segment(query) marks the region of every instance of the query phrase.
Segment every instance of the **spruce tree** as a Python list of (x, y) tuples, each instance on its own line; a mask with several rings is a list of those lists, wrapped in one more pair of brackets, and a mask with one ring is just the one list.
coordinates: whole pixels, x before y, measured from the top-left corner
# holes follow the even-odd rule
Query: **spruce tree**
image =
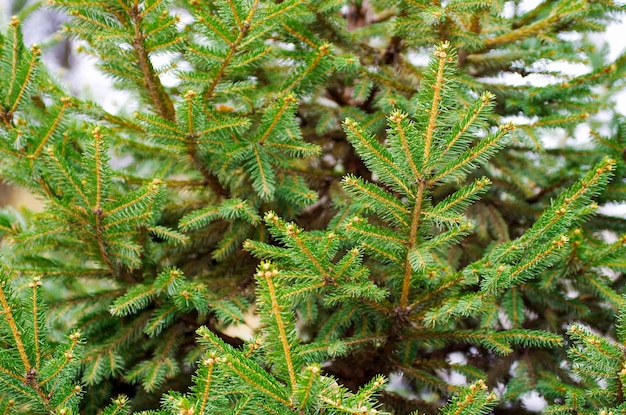
[[(70, 95), (41, 62), (42, 47), (22, 42), (22, 22), (33, 9), (12, 18), (0, 37), (0, 179), (38, 195), (46, 206), (42, 213), (0, 209), (0, 413), (320, 414), (525, 414), (524, 398), (534, 391), (548, 400), (547, 414), (619, 413), (624, 410), (624, 264), (626, 220), (598, 212), (599, 204), (624, 202), (626, 119), (613, 110), (615, 94), (625, 86), (626, 54), (612, 62), (586, 36), (623, 17), (626, 6), (603, 0), (547, 0), (530, 9), (521, 1), (281, 1), (54, 0), (48, 5), (72, 17), (63, 30), (121, 90), (133, 95), (139, 109), (112, 114), (93, 102)], [(573, 138), (584, 124), (592, 127), (589, 146), (544, 145), (550, 135)], [(261, 319), (251, 338), (240, 338), (231, 329), (250, 320), (251, 313)], [(512, 85), (513, 76), (548, 79), (547, 85)], [(582, 75), (566, 75), (567, 64), (587, 65)], [(164, 73), (178, 79), (174, 88), (163, 85)]]

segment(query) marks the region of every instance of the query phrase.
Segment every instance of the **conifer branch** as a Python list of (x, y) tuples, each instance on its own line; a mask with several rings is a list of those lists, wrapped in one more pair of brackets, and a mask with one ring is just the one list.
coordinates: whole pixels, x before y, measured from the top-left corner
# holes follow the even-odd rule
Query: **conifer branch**
[(270, 171), (267, 165), (267, 161), (262, 155), (258, 146), (254, 145), (252, 148), (254, 159), (256, 165), (256, 169), (258, 173), (258, 179), (257, 183), (259, 183), (258, 188), (261, 194), (267, 198), (273, 193), (274, 189), (272, 182), (274, 181)]
[[(176, 116), (174, 106), (154, 70), (150, 61), (149, 55), (149, 51), (145, 46), (145, 40), (147, 36), (142, 32), (142, 21), (144, 17), (148, 12), (148, 7), (144, 12), (140, 12), (138, 5), (138, 1), (135, 1), (130, 11), (130, 15), (134, 32), (132, 44), (138, 60), (137, 63), (143, 75), (143, 82), (151, 98), (153, 105), (160, 116), (171, 121), (175, 120)], [(157, 7), (160, 1), (155, 1), (152, 7)]]
[(0, 372), (8, 377), (16, 380), (20, 382), (23, 382), (24, 380), (23, 376), (19, 375), (12, 370), (7, 369), (1, 366), (0, 367)]
[(71, 105), (70, 97), (65, 97), (60, 100), (62, 104), (57, 115), (46, 133), (38, 146), (33, 153), (28, 155), (31, 160), (36, 159), (47, 144), (63, 118), (65, 110)]
[(563, 248), (568, 241), (567, 237), (563, 235), (557, 239), (552, 242), (552, 246), (548, 248), (543, 252), (539, 253), (528, 261), (524, 263), (519, 266), (510, 274), (509, 279), (512, 280), (517, 276), (522, 273), (532, 268), (539, 263), (549, 256), (555, 251)]
[[(20, 25), (19, 19), (14, 15), (11, 19), (9, 26), (13, 28), (12, 33), (13, 37), (12, 42), (11, 65), (11, 70), (10, 81), (8, 87), (7, 96), (10, 97), (13, 95), (13, 88), (19, 84), (16, 81), (17, 76), (19, 53), (19, 49), (22, 47), (21, 40), (19, 37), (20, 33), (18, 29)], [(7, 122), (7, 126), (11, 126), (8, 121), (11, 119), (11, 114), (14, 112), (10, 110), (6, 116)], [(19, 103), (19, 99), (14, 101)], [(12, 108), (15, 108), (15, 103)]]
[(323, 60), (330, 52), (330, 45), (324, 44), (317, 48), (318, 52), (313, 60), (307, 67), (307, 68), (291, 81), (288, 85), (284, 87), (284, 91), (291, 91), (301, 84), (304, 79), (312, 73), (319, 67)]
[(284, 296), (286, 299), (294, 297), (295, 298), (299, 297), (306, 293), (311, 292), (316, 292), (322, 288), (328, 285), (327, 283), (322, 281), (314, 285), (309, 285), (298, 290), (294, 290)]
[(401, 169), (395, 163), (388, 151), (381, 146), (374, 140), (365, 136), (364, 130), (360, 129), (358, 124), (353, 119), (346, 119), (344, 124), (350, 133), (348, 138), (354, 139), (353, 144), (356, 148), (361, 147), (370, 154), (365, 155), (366, 159), (371, 157), (373, 160), (380, 161), (380, 169), (383, 170), (387, 177), (391, 178), (398, 187), (408, 196), (412, 196), (413, 192), (401, 177), (399, 173)]
[(363, 76), (371, 79), (390, 88), (407, 93), (413, 94), (416, 92), (416, 88), (412, 87), (410, 84), (406, 84), (398, 81), (392, 76), (388, 75), (383, 72), (373, 71), (366, 68), (362, 68), (361, 72)]
[(424, 138), (424, 164), (428, 165), (429, 163), (431, 147), (435, 130), (437, 126), (437, 119), (440, 111), (439, 107), (442, 99), (441, 92), (443, 85), (446, 80), (444, 78), (444, 69), (450, 58), (448, 56), (447, 51), (450, 47), (450, 43), (442, 43), (433, 54), (438, 58), (438, 64), (435, 81), (431, 87), (433, 88), (433, 94), (429, 116)]
[(299, 31), (297, 29), (290, 26), (287, 23), (283, 22), (281, 24), (282, 28), (286, 30), (288, 33), (307, 45), (308, 46), (313, 49), (316, 49), (319, 45), (312, 40), (305, 36)]
[(238, 14), (236, 6), (232, 0), (228, 0), (228, 4), (233, 16), (234, 16), (237, 26), (240, 30), (244, 30), (244, 24), (241, 20), (240, 16)]
[(103, 180), (102, 173), (101, 148), (102, 136), (98, 127), (92, 131), (94, 139), (94, 144), (95, 178), (96, 187), (95, 192), (95, 200), (92, 212), (95, 218), (95, 224), (96, 240), (100, 255), (100, 256), (107, 268), (115, 274), (116, 271), (110, 259), (105, 246), (105, 242), (103, 233), (104, 229), (103, 219), (104, 212), (101, 205)]
[(271, 305), (272, 312), (278, 328), (280, 341), (282, 345), (291, 385), (292, 393), (296, 385), (296, 377), (291, 352), (291, 348), (285, 329), (285, 325), (281, 316), (281, 306), (279, 305), (275, 287), (272, 278), (278, 274), (278, 270), (272, 267), (270, 263), (261, 263), (260, 268), (257, 274), (260, 277), (264, 279), (267, 285), (272, 304)]
[(213, 372), (217, 359), (215, 355), (212, 355), (206, 359), (202, 362), (205, 367), (207, 372), (206, 376), (203, 380), (205, 383), (203, 391), (201, 397), (200, 411), (200, 415), (204, 415), (207, 404), (209, 397), (209, 393), (211, 385)]
[(304, 254), (310, 262), (320, 274), (318, 274), (322, 276), (326, 275), (326, 271), (322, 265), (318, 260), (314, 254), (309, 250), (299, 237), (300, 230), (295, 226), (293, 224), (289, 224), (283, 227), (281, 222), (279, 218), (272, 212), (268, 212), (265, 217), (266, 221), (272, 223), (277, 226), (280, 226), (285, 234), (289, 235), (298, 247)]
[[(230, 46), (227, 56), (223, 60), (217, 74), (207, 89), (203, 94), (203, 98), (206, 100), (214, 97), (215, 90), (219, 83), (226, 74), (227, 68), (229, 67), (234, 56), (238, 51), (240, 45), (251, 28), (251, 24), (257, 10), (259, 4), (259, 0), (254, 0), (252, 4), (245, 20), (239, 28), (238, 35), (236, 39), (232, 43), (227, 37), (222, 37), (225, 42)], [(201, 17), (199, 21), (205, 24), (210, 25), (211, 22)], [(220, 33), (219, 30), (215, 30), (215, 33)]]
[(103, 136), (98, 126), (92, 132), (94, 140), (94, 151), (95, 173), (95, 182), (96, 186), (95, 191), (95, 201), (93, 205), (94, 213), (97, 217), (103, 215), (101, 202), (102, 198), (103, 183), (102, 170), (103, 170), (102, 163), (102, 144)]
[[(38, 63), (38, 56), (42, 53), (37, 45), (33, 45), (31, 48), (32, 59), (29, 64), (28, 70), (25, 76), (25, 81), (21, 83), (21, 87), (13, 103), (13, 105), (9, 111), (6, 115), (7, 119), (10, 119), (19, 106), (26, 91), (26, 88)], [(10, 90), (8, 96), (11, 97), (11, 92)], [(11, 82), (16, 82), (13, 78)]]
[(80, 385), (76, 385), (71, 390), (70, 394), (67, 395), (57, 406), (62, 408), (66, 406), (71, 399), (82, 392), (82, 388)]
[(232, 364), (232, 362), (228, 361), (226, 363), (233, 372), (252, 387), (259, 390), (268, 396), (275, 400), (280, 402), (289, 407), (292, 405), (288, 400), (276, 392), (264, 387), (257, 380), (252, 378), (247, 371), (241, 369)]
[(461, 127), (449, 141), (441, 156), (442, 159), (454, 148), (459, 140), (480, 117), (485, 109), (489, 107), (495, 98), (495, 95), (489, 92), (484, 92), (481, 96), (477, 106), (468, 110), (469, 117), (465, 121), (464, 119)]
[(455, 177), (455, 175), (462, 174), (462, 171), (477, 162), (478, 162), (494, 153), (498, 148), (502, 146), (502, 140), (505, 135), (514, 129), (513, 123), (508, 124), (500, 127), (498, 131), (482, 140), (474, 147), (467, 150), (456, 159), (445, 165), (429, 181), (430, 186), (447, 177)]
[[(125, 344), (129, 343), (133, 336), (142, 332), (142, 328), (144, 327), (150, 316), (150, 313), (145, 313), (134, 319), (131, 323), (124, 327), (123, 333), (116, 333), (115, 336), (108, 338), (106, 344), (99, 348), (92, 349), (87, 353), (86, 360), (88, 362), (96, 358), (102, 359), (102, 356), (107, 355), (112, 356), (116, 350), (120, 348)], [(83, 324), (88, 327), (88, 321), (84, 321)], [(83, 327), (79, 327), (81, 330)]]
[(379, 212), (382, 218), (386, 214), (392, 215), (396, 222), (404, 226), (408, 227), (409, 210), (392, 195), (379, 188), (378, 186), (373, 186), (365, 182), (361, 179), (349, 175), (344, 177), (343, 183), (347, 191), (351, 193), (355, 197), (363, 199), (371, 202), (372, 207), (379, 205), (385, 205), (385, 209)]
[(263, 18), (256, 21), (250, 26), (250, 29), (256, 29), (259, 27), (263, 27), (267, 22), (272, 21), (282, 15), (285, 15), (293, 9), (306, 2), (303, 0), (292, 0), (285, 5), (280, 8), (274, 12), (263, 16)]
[[(5, 290), (6, 283), (4, 278), (0, 283), (0, 303), (4, 317), (10, 328), (15, 344), (20, 356), (24, 371), (27, 375), (33, 368), (32, 367), (25, 348), (20, 331), (17, 326), (14, 318), (11, 306), (9, 305)], [(19, 379), (25, 382), (27, 377), (20, 375)], [(4, 272), (4, 269), (0, 268), (0, 272)]]
[[(211, 130), (207, 130), (200, 132), (195, 132), (193, 114), (194, 114), (192, 106), (194, 105), (194, 99), (197, 97), (195, 91), (189, 89), (184, 96), (187, 106), (187, 112), (188, 116), (187, 123), (187, 133), (184, 135), (187, 146), (188, 155), (196, 169), (198, 169), (204, 178), (204, 183), (209, 185), (216, 195), (222, 196), (226, 196), (228, 192), (222, 187), (214, 175), (209, 171), (200, 157), (197, 147), (199, 143), (198, 136), (211, 132)], [(227, 128), (229, 127), (221, 125), (216, 128)]]
[(70, 345), (69, 349), (64, 352), (64, 359), (62, 363), (57, 367), (55, 371), (51, 373), (45, 378), (39, 381), (38, 384), (40, 387), (45, 385), (49, 382), (57, 379), (58, 376), (66, 369), (67, 365), (71, 363), (77, 356), (74, 355), (74, 351), (80, 339), (80, 332), (75, 332), (68, 336), (72, 343)]
[[(0, 109), (0, 117), (4, 122), (7, 128), (11, 128), (14, 114), (18, 107), (21, 103), (28, 86), (30, 86), (34, 74), (38, 64), (38, 60), (41, 53), (38, 45), (33, 45), (30, 50), (30, 59), (27, 65), (26, 73), (22, 74), (21, 62), (19, 61), (24, 55), (23, 51), (24, 47), (21, 36), (20, 23), (19, 19), (13, 15), (9, 24), (11, 28), (12, 41), (10, 43), (11, 51), (9, 54), (11, 60), (9, 70), (10, 73), (3, 74), (9, 77), (6, 94), (3, 98), (5, 105), (10, 106), (9, 110)], [(19, 90), (16, 95), (13, 89), (19, 86)]]
[(547, 17), (528, 25), (523, 25), (498, 36), (485, 40), (484, 45), (486, 49), (490, 49), (502, 44), (506, 44), (525, 39), (540, 33), (549, 33), (550, 29), (549, 28), (558, 22), (563, 20), (565, 16), (553, 10)]
[[(432, 299), (436, 298), (447, 290), (449, 290), (455, 286), (462, 283), (465, 279), (461, 272), (460, 272), (446, 279), (438, 286), (434, 288), (428, 292), (421, 295), (417, 297), (414, 301), (407, 309), (412, 310), (419, 305), (423, 304), (427, 304)], [(422, 314), (416, 312), (415, 317), (422, 317)], [(423, 312), (424, 313), (428, 310), (424, 309)]]
[(62, 174), (67, 183), (71, 185), (73, 190), (79, 195), (82, 200), (84, 206), (90, 206), (90, 203), (87, 197), (70, 172), (57, 156), (53, 148), (49, 147), (47, 151), (48, 156), (50, 157), (58, 169)]
[(377, 228), (377, 227), (360, 224), (361, 221), (351, 220), (345, 227), (346, 230), (350, 232), (355, 232), (365, 239), (377, 240), (389, 242), (390, 246), (396, 246), (401, 247), (404, 245), (409, 245), (410, 241), (404, 240), (403, 236), (399, 236), (395, 234), (389, 233), (383, 228)]
[[(119, 212), (126, 210), (131, 211), (139, 205), (144, 201), (150, 198), (161, 183), (159, 179), (154, 179), (150, 185), (146, 187), (145, 192), (140, 193), (137, 197), (132, 199), (127, 202), (110, 209), (102, 213), (103, 218), (107, 218), (112, 216)], [(110, 222), (106, 224), (105, 228), (112, 227), (119, 223), (131, 220), (127, 217), (128, 218), (120, 218), (118, 222)], [(149, 215), (149, 213), (145, 212), (147, 213), (142, 213), (142, 215)]]
[[(358, 2), (346, 6), (332, 0), (308, 4), (304, 0), (267, 1), (179, 2), (168, 0), (53, 0), (74, 17), (66, 28), (121, 90), (134, 92), (141, 106), (133, 120), (122, 112), (115, 116), (89, 102), (69, 97), (40, 64), (40, 48), (24, 46), (19, 19), (12, 19), (0, 43), (0, 180), (40, 194), (46, 202), (41, 214), (0, 208), (0, 256), (15, 272), (0, 277), (0, 332), (5, 353), (0, 353), (0, 413), (125, 413), (140, 406), (150, 412), (193, 414), (243, 413), (272, 414), (437, 412), (441, 415), (516, 414), (528, 392), (544, 395), (552, 415), (619, 412), (624, 403), (624, 355), (626, 300), (619, 293), (626, 267), (626, 220), (595, 211), (599, 204), (626, 201), (622, 148), (626, 148), (626, 119), (617, 115), (608, 122), (594, 117), (620, 88), (626, 60), (605, 61), (599, 49), (585, 51), (585, 40), (572, 42), (564, 31), (580, 34), (601, 30), (624, 7), (607, 2), (544, 2), (521, 16), (487, 0), (405, 1), (399, 9), (388, 3)], [(594, 68), (574, 78), (549, 65), (557, 83), (517, 88), (499, 74), (542, 75), (549, 73), (536, 62), (579, 63), (586, 58)], [(587, 121), (608, 133), (583, 150), (567, 146), (536, 152), (555, 128), (567, 135)], [(253, 304), (262, 323), (247, 341), (225, 334), (245, 320)], [(510, 126), (499, 122), (521, 114), (533, 119), (517, 130), (513, 146), (501, 152)], [(407, 393), (387, 389), (376, 397), (391, 372), (406, 378)], [(563, 321), (581, 322), (569, 329), (568, 365), (560, 352)], [(49, 342), (74, 325), (90, 340), (85, 354), (77, 331), (59, 344)], [(414, 64), (436, 39), (445, 39), (425, 65)], [(108, 391), (130, 384), (133, 397), (109, 400)], [(451, 370), (466, 376), (470, 385), (450, 385)], [(493, 385), (502, 380), (502, 405), (484, 385)], [(163, 75), (173, 76), (180, 85), (165, 88)], [(606, 229), (619, 236), (613, 245), (603, 239)], [(161, 68), (154, 67), (156, 54), (169, 58)], [(156, 389), (176, 389), (161, 397)], [(49, 334), (46, 319), (55, 323)]]
[(417, 237), (420, 221), (424, 193), (426, 188), (426, 184), (423, 180), (418, 182), (418, 187), (411, 219), (411, 224), (409, 236), (409, 248), (404, 268), (404, 273), (402, 285), (402, 289), (399, 303), (399, 307), (402, 311), (406, 308), (409, 300), (409, 295), (413, 271), (409, 257), (409, 253), (418, 245)]
[[(408, 139), (402, 125), (402, 121), (406, 118), (406, 115), (402, 114), (399, 110), (395, 110), (389, 119), (396, 125), (395, 131), (398, 133), (406, 159), (408, 162), (410, 167), (413, 174), (414, 179), (418, 182), (422, 179), (424, 173), (420, 171), (418, 167), (411, 151), (409, 147)], [(426, 156), (427, 154), (425, 150)]]
[(624, 297), (616, 292), (605, 284), (601, 282), (599, 278), (591, 273), (589, 273), (583, 277), (585, 283), (589, 284), (594, 290), (598, 292), (600, 296), (608, 301), (616, 310), (623, 305), (625, 301)]
[(40, 341), (39, 337), (40, 331), (39, 322), (39, 318), (38, 295), (37, 289), (42, 285), (42, 283), (39, 277), (35, 277), (32, 282), (29, 283), (29, 287), (32, 288), (32, 307), (33, 329), (33, 343), (35, 348), (34, 359), (34, 364), (36, 372), (39, 373), (40, 371), (40, 365), (42, 357), (40, 350)]
[(279, 108), (278, 112), (274, 115), (272, 121), (265, 130), (260, 138), (259, 137), (258, 144), (260, 145), (264, 145), (266, 141), (282, 118), (285, 112), (291, 107), (293, 103), (298, 102), (293, 94), (289, 94), (283, 98), (283, 105)]
[[(607, 158), (604, 158), (595, 169), (589, 172), (583, 180), (576, 184), (565, 194), (546, 212), (542, 216), (530, 230), (515, 243), (509, 244), (486, 264), (498, 263), (509, 254), (527, 247), (530, 243), (545, 235), (549, 234), (549, 230), (569, 215), (576, 213), (576, 206), (579, 206), (595, 192), (595, 188), (604, 180), (607, 180), (614, 168), (615, 161)], [(595, 209), (597, 205), (592, 204), (591, 208)], [(555, 213), (550, 215), (548, 212)]]
[(298, 408), (299, 411), (303, 411), (307, 405), (312, 394), (312, 388), (316, 379), (319, 375), (320, 371), (320, 367), (316, 365), (314, 366), (312, 365), (307, 368), (308, 373), (308, 378), (302, 391), (303, 395), (300, 399), (300, 404)]
[(146, 307), (148, 303), (153, 297), (155, 294), (155, 289), (146, 289), (146, 287), (142, 285), (136, 285), (124, 295), (117, 299), (109, 311), (113, 315), (128, 315), (131, 311), (135, 312)]
[[(142, 212), (138, 214), (133, 216), (122, 217), (115, 221), (109, 221), (100, 228), (104, 231), (116, 227), (122, 224), (148, 218), (151, 216), (151, 212)], [(107, 237), (108, 236), (116, 235), (116, 233), (107, 233)], [(116, 242), (112, 241), (109, 243), (123, 243), (121, 242)], [(99, 226), (98, 222), (96, 226)]]

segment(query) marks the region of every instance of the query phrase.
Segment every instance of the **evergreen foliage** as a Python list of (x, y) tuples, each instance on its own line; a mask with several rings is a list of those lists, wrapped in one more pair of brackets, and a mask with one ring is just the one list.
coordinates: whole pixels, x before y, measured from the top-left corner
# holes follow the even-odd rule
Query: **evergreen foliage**
[[(14, 16), (0, 38), (0, 179), (37, 194), (46, 204), (42, 213), (0, 208), (0, 413), (289, 414), (525, 414), (524, 398), (535, 391), (548, 400), (547, 414), (621, 413), (625, 410), (623, 392), (626, 341), (624, 288), (626, 220), (598, 212), (599, 204), (626, 201), (624, 150), (626, 143), (626, 119), (612, 111), (614, 94), (625, 86), (626, 54), (612, 62), (584, 36), (623, 16), (626, 6), (603, 0), (548, 0), (527, 11), (522, 1), (302, 1), (53, 0), (51, 6), (73, 18), (64, 29), (120, 88), (133, 96), (138, 106), (112, 115), (93, 102), (70, 96), (41, 62), (42, 47), (23, 45), (21, 19)], [(585, 146), (544, 146), (544, 138), (557, 133), (571, 139), (587, 123), (593, 142)], [(511, 85), (503, 75), (549, 78), (547, 85)], [(250, 322), (252, 313), (261, 320), (252, 337), (243, 339), (231, 329)], [(587, 72), (573, 77), (554, 67), (565, 64), (587, 64)], [(175, 77), (175, 87), (164, 84), (165, 74)], [(612, 113), (609, 123), (594, 114)]]

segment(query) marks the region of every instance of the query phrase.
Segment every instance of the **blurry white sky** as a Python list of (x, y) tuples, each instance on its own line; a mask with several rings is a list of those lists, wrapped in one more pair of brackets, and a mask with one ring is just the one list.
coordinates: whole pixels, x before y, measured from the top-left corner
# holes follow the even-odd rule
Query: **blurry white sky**
[[(610, 25), (606, 33), (599, 37), (608, 42), (610, 49), (610, 60), (614, 60), (619, 55), (626, 50), (626, 16), (622, 16), (621, 21), (617, 23)], [(617, 107), (620, 113), (626, 115), (626, 88), (618, 97)]]

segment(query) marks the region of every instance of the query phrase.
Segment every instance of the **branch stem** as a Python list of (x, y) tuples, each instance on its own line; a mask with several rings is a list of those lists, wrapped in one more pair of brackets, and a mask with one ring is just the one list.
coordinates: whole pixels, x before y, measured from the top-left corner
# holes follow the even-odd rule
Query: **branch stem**
[(291, 352), (290, 346), (285, 329), (285, 325), (281, 316), (281, 308), (278, 303), (276, 291), (272, 279), (272, 271), (264, 271), (264, 277), (266, 281), (271, 299), (272, 305), (272, 313), (276, 321), (279, 330), (279, 334), (284, 353), (292, 389), (296, 387), (297, 383)]
[[(16, 347), (18, 351), (24, 367), (25, 372), (28, 373), (32, 367), (27, 355), (22, 339), (20, 331), (13, 317), (13, 314), (4, 290), (5, 284), (3, 280), (0, 284), (0, 304), (2, 307), (2, 314), (4, 314), (4, 318), (8, 325), (14, 338)], [(19, 380), (25, 381), (25, 377)]]
[(408, 303), (411, 282), (412, 274), (412, 267), (409, 258), (409, 254), (416, 245), (417, 243), (417, 237), (420, 221), (423, 198), (426, 186), (426, 182), (420, 181), (418, 185), (418, 189), (416, 197), (415, 204), (412, 215), (411, 226), (409, 238), (410, 245), (407, 254), (405, 265), (404, 275), (402, 287), (402, 291), (399, 305), (400, 309), (405, 309)]
[(137, 59), (137, 63), (143, 75), (143, 81), (150, 97), (153, 105), (159, 115), (163, 118), (171, 121), (175, 121), (175, 110), (172, 102), (165, 90), (154, 70), (149, 57), (149, 53), (144, 44), (146, 36), (142, 31), (141, 25), (143, 17), (145, 13), (141, 13), (136, 2), (131, 11), (131, 16), (134, 30), (133, 47), (136, 53)]

